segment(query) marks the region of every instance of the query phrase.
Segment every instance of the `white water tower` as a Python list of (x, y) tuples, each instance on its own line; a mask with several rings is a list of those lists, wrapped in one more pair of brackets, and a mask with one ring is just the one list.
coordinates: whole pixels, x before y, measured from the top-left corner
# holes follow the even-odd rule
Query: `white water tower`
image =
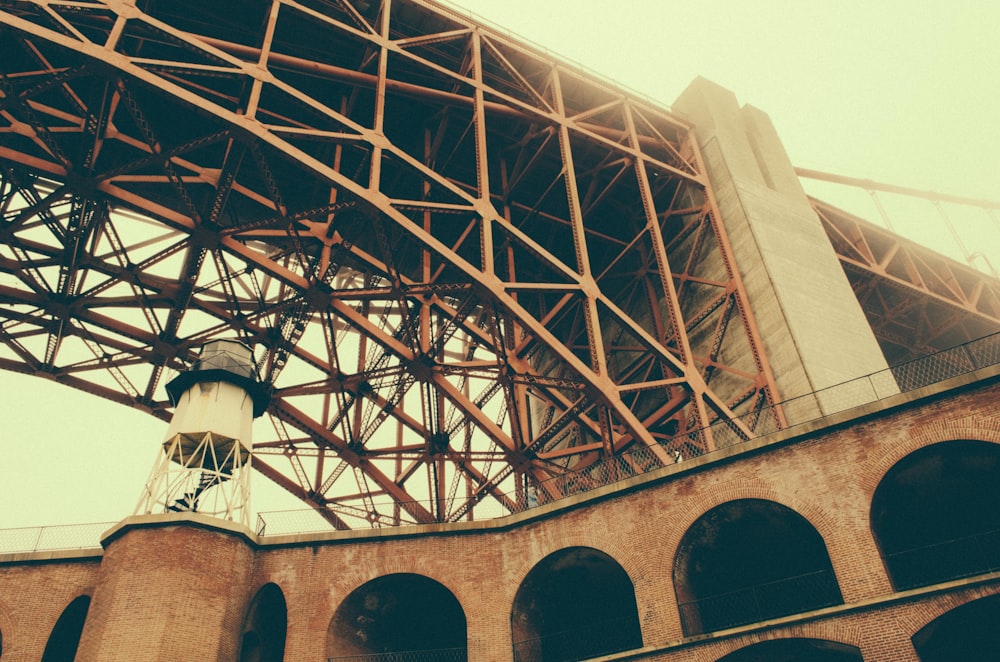
[(166, 389), (175, 410), (159, 455), (136, 510), (136, 514), (172, 512), (199, 512), (250, 526), (249, 495), (253, 420), (264, 412), (269, 400), (267, 389), (258, 381), (251, 347), (237, 340), (216, 340), (206, 344), (192, 367), (169, 382)]

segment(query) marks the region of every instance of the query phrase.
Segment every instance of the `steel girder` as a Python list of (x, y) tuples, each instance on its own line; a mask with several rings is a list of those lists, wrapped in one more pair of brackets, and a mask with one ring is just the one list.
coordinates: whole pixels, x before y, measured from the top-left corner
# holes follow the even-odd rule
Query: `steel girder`
[(780, 425), (775, 386), (689, 128), (671, 113), (432, 3), (421, 0), (204, 3), (186, 0), (0, 1), (0, 368), (38, 375), (168, 418), (164, 372), (183, 368), (203, 343), (217, 337), (238, 337), (257, 346), (261, 370), (273, 388), (266, 432), (257, 425), (254, 466), (342, 528), (473, 518), (480, 503), (491, 502), (490, 514), (522, 508), (536, 490), (560, 497), (555, 477), (643, 447), (655, 465), (672, 462), (677, 445), (708, 450)]
[(812, 204), (820, 219), (890, 366), (956, 346), (1000, 331), (1000, 281), (830, 205), (813, 199)]

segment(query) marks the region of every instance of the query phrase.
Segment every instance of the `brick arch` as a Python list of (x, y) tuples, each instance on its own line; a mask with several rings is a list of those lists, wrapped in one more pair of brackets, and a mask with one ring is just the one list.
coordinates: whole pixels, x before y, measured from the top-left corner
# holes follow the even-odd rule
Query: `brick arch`
[(55, 617), (52, 623), (53, 627), (69, 606), (78, 599), (82, 597), (88, 598), (88, 615), (90, 605), (93, 601), (94, 591), (89, 587), (82, 588), (79, 587), (69, 592), (69, 598), (62, 598), (62, 602), (55, 602), (54, 611)]
[(514, 590), (506, 614), (509, 619), (511, 642), (527, 659), (544, 659), (554, 654), (570, 659), (582, 659), (642, 647), (644, 635), (636, 591), (636, 579), (613, 554), (594, 545), (590, 537), (569, 534), (555, 549), (546, 549), (544, 554), (535, 554), (530, 569), (509, 584)]
[(1000, 595), (1000, 586), (992, 585), (977, 587), (971, 590), (955, 593), (949, 593), (937, 595), (931, 600), (921, 603), (920, 609), (906, 610), (897, 617), (898, 622), (908, 638), (911, 638), (924, 627), (936, 619), (957, 608), (984, 598)]
[[(858, 455), (859, 462), (856, 468), (856, 491), (859, 507), (864, 508), (857, 533), (865, 538), (828, 537), (824, 534), (833, 564), (847, 601), (865, 597), (873, 590), (892, 591), (888, 570), (884, 564), (871, 522), (871, 507), (875, 492), (890, 470), (899, 462), (911, 454), (934, 444), (965, 440), (983, 441), (1000, 445), (1000, 420), (984, 419), (976, 415), (950, 419), (941, 417), (913, 427), (875, 426), (874, 430), (865, 426), (859, 427), (853, 432), (859, 436), (879, 434), (884, 430), (892, 431), (882, 438), (883, 443), (873, 444), (868, 455)], [(874, 562), (865, 567), (867, 578), (856, 574), (860, 566), (850, 561), (859, 555), (858, 545), (867, 548), (866, 556)], [(913, 415), (907, 415), (906, 421), (914, 420)]]
[(249, 587), (247, 593), (247, 606), (249, 606), (265, 586), (270, 585), (274, 585), (280, 592), (283, 598), (287, 601), (287, 595), (286, 590), (279, 581), (269, 577), (256, 579)]
[[(604, 553), (622, 568), (632, 585), (644, 641), (649, 637), (647, 620), (642, 615), (658, 614), (663, 593), (659, 591), (640, 590), (638, 580), (655, 574), (655, 558), (647, 552), (643, 545), (635, 544), (634, 540), (623, 542), (623, 537), (610, 527), (598, 527), (589, 522), (582, 526), (574, 525), (570, 526), (567, 521), (571, 516), (558, 516), (543, 523), (532, 531), (516, 532), (526, 538), (510, 536), (502, 543), (513, 546), (521, 545), (520, 549), (531, 550), (530, 554), (518, 555), (516, 565), (505, 567), (504, 576), (510, 579), (504, 582), (502, 604), (495, 612), (508, 619), (513, 611), (515, 598), (527, 575), (541, 562), (553, 554), (572, 548), (588, 548)], [(612, 514), (615, 509), (616, 500), (597, 507), (610, 509)], [(529, 537), (532, 544), (526, 544)]]
[[(329, 627), (341, 605), (352, 593), (371, 581), (391, 574), (407, 574), (418, 575), (437, 582), (454, 596), (463, 610), (469, 632), (478, 614), (473, 605), (482, 600), (481, 588), (473, 582), (462, 581), (461, 577), (449, 571), (442, 571), (436, 566), (420, 565), (419, 560), (439, 551), (443, 553), (452, 549), (445, 545), (436, 550), (429, 548), (449, 538), (425, 538), (420, 540), (420, 553), (414, 553), (408, 546), (415, 541), (404, 539), (368, 544), (364, 541), (354, 541), (347, 547), (356, 553), (356, 561), (345, 565), (335, 558), (327, 558), (317, 566), (317, 576), (322, 578), (322, 586), (304, 588), (293, 581), (285, 595), (289, 622), (322, 621), (325, 627)], [(276, 578), (279, 572), (261, 576), (261, 585), (270, 581), (285, 589)], [(321, 613), (317, 613), (317, 604), (322, 604)], [(336, 546), (324, 549), (336, 550)]]
[[(78, 652), (93, 601), (92, 594), (84, 592), (77, 592), (74, 596), (59, 609), (58, 615), (48, 630), (43, 650), (43, 660), (51, 655), (61, 657)], [(66, 621), (67, 613), (81, 598), (86, 598), (86, 606), (80, 624), (80, 632), (76, 633), (75, 620)], [(64, 637), (68, 634), (76, 635), (75, 642)]]
[[(719, 655), (718, 650), (712, 653), (718, 661), (729, 660), (731, 655), (735, 655), (739, 659), (744, 659), (740, 654), (752, 650), (755, 656), (751, 659), (762, 659), (763, 649), (767, 649), (769, 653), (774, 654), (774, 650), (767, 647), (773, 643), (780, 643), (807, 642), (819, 644), (834, 645), (840, 647), (839, 654), (847, 653), (850, 659), (863, 660), (862, 651), (860, 646), (829, 638), (793, 635), (785, 636), (766, 637), (745, 645), (734, 647)], [(785, 654), (781, 654), (780, 659), (784, 660), (789, 659)], [(794, 659), (805, 659), (800, 656)]]
[(668, 560), (671, 569), (681, 541), (693, 524), (714, 508), (730, 502), (751, 499), (770, 501), (790, 509), (805, 519), (817, 532), (825, 543), (833, 538), (839, 529), (833, 516), (818, 502), (790, 491), (786, 493), (760, 481), (731, 481), (725, 484), (713, 486), (713, 489), (690, 495), (685, 502), (684, 518), (676, 520), (671, 527), (664, 527), (658, 546), (662, 551), (662, 557)]
[[(275, 572), (269, 572), (259, 576), (255, 576), (247, 591), (242, 613), (245, 620), (255, 599), (262, 588), (269, 584), (274, 584), (281, 592), (285, 602), (286, 618), (286, 627), (294, 622), (298, 623), (308, 621), (307, 614), (311, 615), (315, 609), (315, 603), (307, 599), (295, 599), (294, 582), (284, 578), (279, 578)], [(286, 651), (288, 642), (286, 637)]]
[[(366, 655), (381, 651), (367, 649), (371, 646), (385, 646), (390, 650), (399, 646), (417, 646), (421, 650), (468, 645), (469, 619), (468, 611), (453, 590), (427, 573), (404, 569), (398, 571), (378, 572), (371, 578), (351, 588), (336, 605), (328, 621), (324, 646), (329, 656), (332, 646), (337, 655)], [(375, 592), (375, 588), (358, 596), (360, 591), (370, 584), (403, 575), (403, 592), (393, 591), (400, 586), (389, 581), (384, 593)], [(420, 602), (431, 606), (422, 611), (410, 598), (417, 594), (413, 588), (427, 588), (427, 582), (435, 585), (442, 591), (422, 592)], [(354, 634), (357, 625), (344, 625), (350, 623), (361, 623), (363, 615), (368, 625), (361, 627), (367, 632)], [(415, 622), (421, 626), (410, 631), (400, 625)], [(464, 624), (459, 636), (456, 624), (460, 616)], [(443, 615), (452, 617), (434, 622), (430, 619)], [(400, 621), (400, 613), (413, 616)], [(448, 622), (451, 627), (440, 627), (441, 622)], [(409, 591), (405, 590), (406, 582), (410, 582)], [(352, 616), (357, 616), (358, 621), (351, 620)], [(368, 604), (371, 598), (375, 604)]]
[[(676, 604), (676, 590), (673, 579), (673, 567), (679, 545), (685, 533), (700, 517), (713, 508), (729, 501), (751, 498), (756, 498), (780, 502), (780, 498), (770, 486), (759, 480), (744, 481), (740, 480), (713, 482), (701, 490), (683, 488), (698, 481), (704, 482), (714, 474), (709, 473), (682, 478), (673, 483), (673, 489), (683, 490), (683, 507), (670, 521), (668, 526), (659, 527), (650, 533), (650, 549), (659, 550), (656, 559), (658, 571), (649, 574), (658, 578), (659, 588), (655, 596), (661, 599), (653, 607), (653, 612), (656, 616), (655, 633), (651, 631), (650, 635), (669, 638), (682, 637), (681, 619)], [(672, 491), (664, 490), (666, 499), (672, 498)]]
[(768, 640), (802, 638), (823, 640), (852, 646), (861, 649), (864, 636), (864, 632), (860, 623), (848, 624), (841, 620), (825, 620), (798, 623), (775, 630), (746, 634), (735, 638), (719, 641), (719, 646), (713, 653), (715, 659)]
[(263, 587), (269, 584), (274, 584), (281, 592), (287, 603), (288, 601), (288, 594), (286, 589), (278, 579), (269, 574), (268, 575), (256, 577), (253, 580), (248, 586), (246, 594), (246, 604), (245, 608), (249, 608), (251, 604)]
[[(720, 503), (698, 513), (672, 547), (672, 554), (669, 558), (673, 593), (683, 632), (687, 635), (700, 634), (843, 603), (843, 592), (833, 566), (827, 540), (811, 520), (780, 500), (741, 495), (737, 499), (718, 499)], [(727, 608), (717, 597), (734, 592), (745, 603), (738, 609)], [(708, 517), (720, 509), (726, 509), (721, 516), (736, 518), (726, 527), (714, 526)], [(787, 536), (803, 554), (776, 546), (772, 535)], [(758, 604), (752, 597), (763, 587), (769, 587), (776, 601)], [(748, 535), (756, 541), (740, 552), (737, 541)], [(776, 564), (769, 558), (775, 553), (783, 560)]]
[[(967, 418), (957, 421), (964, 425), (950, 425), (946, 422), (921, 427), (905, 447), (884, 453), (879, 459), (878, 482), (866, 487), (866, 522), (873, 539), (877, 541), (883, 567), (895, 590), (906, 590), (981, 573), (994, 567), (992, 558), (972, 553), (972, 538), (999, 529), (1000, 521), (990, 504), (1000, 496), (995, 477), (1000, 467), (1000, 442), (986, 438), (994, 425), (981, 426)], [(930, 458), (939, 458), (947, 469), (933, 474), (921, 489), (905, 477), (914, 475), (907, 468), (938, 466), (926, 464)], [(977, 458), (984, 460), (969, 466)], [(958, 545), (952, 548), (939, 545)]]
[[(341, 580), (339, 587), (344, 592), (333, 609), (333, 613), (348, 596), (366, 584), (381, 577), (397, 574), (418, 575), (436, 582), (449, 591), (463, 607), (468, 603), (463, 597), (463, 592), (475, 592), (475, 588), (451, 575), (446, 576), (436, 568), (419, 567), (419, 555), (387, 554), (377, 554), (366, 558), (367, 563), (354, 565), (350, 570), (338, 573)], [(364, 567), (364, 572), (358, 569)], [(406, 557), (405, 562), (401, 557)]]
[[(658, 614), (657, 633), (666, 636), (681, 636), (681, 617), (676, 598), (677, 592), (674, 580), (674, 565), (681, 540), (694, 523), (711, 510), (726, 503), (747, 499), (757, 499), (773, 502), (788, 508), (804, 518), (817, 532), (823, 540), (839, 584), (848, 553), (838, 552), (838, 545), (834, 542), (841, 528), (836, 521), (836, 515), (815, 500), (794, 492), (781, 490), (775, 485), (758, 479), (748, 480), (733, 479), (722, 483), (710, 485), (711, 489), (693, 490), (685, 494), (685, 508), (681, 511), (682, 516), (652, 535), (651, 544), (660, 551), (660, 564), (664, 570), (660, 581), (662, 585), (658, 594), (662, 598), (653, 611)], [(662, 601), (663, 595), (669, 595), (669, 601)]]
[(514, 587), (507, 605), (509, 614), (514, 595), (530, 571), (543, 560), (553, 554), (562, 550), (577, 547), (591, 548), (607, 555), (622, 567), (634, 585), (636, 577), (641, 577), (646, 570), (649, 557), (634, 545), (622, 545), (610, 531), (604, 530), (597, 533), (585, 533), (576, 528), (570, 531), (558, 526), (558, 520), (552, 520), (547, 525), (559, 530), (542, 536), (549, 545), (533, 545), (529, 547), (533, 552), (537, 548), (538, 552), (523, 559), (511, 572), (509, 586)]
[(859, 469), (860, 479), (859, 483), (868, 502), (870, 504), (875, 491), (890, 469), (907, 456), (918, 450), (938, 443), (966, 440), (1000, 444), (1000, 420), (971, 416), (958, 420), (936, 420), (911, 430), (889, 444), (882, 444), (879, 449), (883, 452)]
[[(248, 593), (248, 599), (243, 609), (243, 616), (240, 628), (240, 640), (239, 645), (240, 659), (244, 659), (246, 651), (243, 647), (249, 644), (247, 638), (252, 632), (259, 655), (265, 659), (283, 659), (286, 649), (289, 618), (288, 602), (285, 592), (277, 582), (265, 580)], [(258, 601), (263, 591), (271, 585), (277, 590), (277, 596), (280, 600), (280, 612), (270, 609), (275, 605), (270, 601)], [(267, 615), (262, 617), (261, 612)], [(274, 627), (280, 624), (280, 628)], [(282, 617), (279, 621), (278, 616)]]

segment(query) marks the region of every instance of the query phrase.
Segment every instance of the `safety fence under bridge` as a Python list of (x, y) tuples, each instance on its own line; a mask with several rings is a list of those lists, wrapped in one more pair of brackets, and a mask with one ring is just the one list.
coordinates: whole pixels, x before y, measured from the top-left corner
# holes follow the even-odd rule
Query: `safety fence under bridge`
[[(815, 392), (779, 403), (788, 425), (792, 426), (927, 386), (1000, 363), (1000, 334), (995, 334)], [(568, 471), (517, 495), (511, 494), (505, 503), (490, 496), (475, 506), (474, 515), (477, 520), (491, 519), (529, 510), (574, 495), (609, 485), (661, 467), (663, 463), (652, 448), (638, 447), (623, 454), (595, 464), (580, 472)], [(100, 548), (100, 536), (116, 523), (103, 523), (0, 529), (0, 554)], [(326, 531), (331, 526), (313, 510), (260, 512), (256, 529), (257, 535), (280, 535)], [(404, 526), (419, 523), (405, 520), (405, 503), (375, 503), (372, 511), (346, 508), (337, 511), (338, 517), (356, 527)], [(661, 445), (675, 463), (706, 455), (701, 443), (705, 430), (696, 430), (666, 440)], [(710, 428), (718, 451), (747, 442), (724, 421)], [(776, 431), (775, 419), (766, 408), (755, 416), (754, 435), (761, 436)], [(451, 512), (459, 507), (457, 503), (420, 503), (425, 508)]]
[[(817, 391), (772, 405), (780, 408), (789, 427), (801, 424), (921, 388), (1000, 363), (1000, 333), (988, 336)], [(660, 450), (642, 446), (592, 465), (581, 471), (568, 471), (516, 494), (508, 494), (505, 503), (494, 497), (486, 497), (474, 508), (474, 520), (492, 519), (524, 511), (605, 486), (663, 467)], [(680, 434), (662, 442), (660, 446), (674, 464), (731, 448), (748, 441), (725, 420), (710, 427), (715, 446), (714, 451), (705, 451), (706, 429), (700, 429)], [(281, 535), (328, 530), (330, 525), (313, 510), (263, 512), (258, 515), (257, 534), (262, 535)], [(338, 506), (336, 511), (338, 517), (353, 527), (407, 526), (419, 523), (407, 519), (405, 504), (375, 501), (369, 510), (348, 506)], [(778, 431), (771, 408), (764, 408), (753, 415), (753, 425), (748, 425), (757, 438)], [(463, 501), (443, 503), (417, 502), (424, 511), (459, 512)]]
[(112, 528), (117, 522), (96, 523), (0, 529), (0, 554), (28, 553), (33, 552), (90, 549), (101, 550), (100, 541), (102, 534)]

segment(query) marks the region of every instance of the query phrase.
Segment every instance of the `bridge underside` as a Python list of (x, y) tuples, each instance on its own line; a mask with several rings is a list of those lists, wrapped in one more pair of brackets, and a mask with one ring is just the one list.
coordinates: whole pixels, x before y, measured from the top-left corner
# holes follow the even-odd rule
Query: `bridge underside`
[[(589, 471), (630, 475), (785, 426), (773, 375), (690, 127), (675, 115), (427, 0), (210, 3), (181, 0), (53, 2), (3, 2), (0, 24), (0, 369), (38, 375), (168, 418), (167, 372), (184, 369), (206, 341), (237, 337), (253, 345), (272, 394), (265, 423), (256, 425), (253, 466), (342, 528), (491, 517), (564, 495)], [(825, 225), (891, 363), (995, 327), (997, 290), (820, 204)]]
[(973, 268), (950, 259), (882, 228), (822, 202), (813, 199), (813, 206), (820, 218), (850, 282), (890, 366), (941, 351), (1000, 331), (1000, 282)]
[(779, 397), (688, 126), (674, 115), (429, 2), (260, 2), (4, 2), (0, 20), (0, 368), (38, 375), (168, 418), (164, 375), (183, 368), (207, 340), (235, 336), (256, 346), (262, 373), (273, 387), (268, 424), (255, 427), (255, 467), (342, 527), (460, 520), (488, 506), (490, 516), (565, 493), (561, 475), (600, 466), (629, 474), (673, 461), (678, 452), (704, 452), (784, 425), (779, 412), (765, 409)]

